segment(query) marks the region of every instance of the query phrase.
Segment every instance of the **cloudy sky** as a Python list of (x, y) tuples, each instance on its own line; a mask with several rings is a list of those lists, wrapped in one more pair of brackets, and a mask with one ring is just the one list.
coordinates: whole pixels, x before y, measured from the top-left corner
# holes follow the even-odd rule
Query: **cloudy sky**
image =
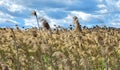
[(70, 25), (68, 24), (73, 24), (72, 18), (73, 16), (77, 16), (79, 18), (79, 22), (80, 22), (82, 26), (93, 27), (91, 26), (97, 25), (101, 26), (103, 25), (120, 28), (120, 0), (0, 0), (0, 27), (11, 27), (16, 24), (17, 24), (21, 27), (23, 26), (28, 27), (37, 26), (36, 20), (34, 16), (31, 14), (33, 10), (37, 11), (38, 16), (41, 17), (45, 18), (49, 23), (51, 27), (55, 27), (52, 25), (60, 25), (66, 27)]

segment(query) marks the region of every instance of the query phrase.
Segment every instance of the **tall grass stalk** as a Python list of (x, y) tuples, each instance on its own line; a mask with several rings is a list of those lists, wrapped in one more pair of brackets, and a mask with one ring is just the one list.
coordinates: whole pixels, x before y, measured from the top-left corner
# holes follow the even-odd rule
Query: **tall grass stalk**
[(17, 59), (16, 60), (17, 70), (21, 70), (20, 69), (19, 57), (18, 50), (19, 46), (18, 48), (16, 37), (14, 32), (12, 28), (10, 28), (12, 33), (14, 42), (14, 46), (16, 50), (16, 57)]
[(40, 31), (39, 21), (38, 16), (36, 11), (33, 11), (32, 14), (36, 17), (38, 28)]
[(106, 69), (104, 70), (108, 70), (108, 56), (106, 56), (105, 59), (105, 67)]

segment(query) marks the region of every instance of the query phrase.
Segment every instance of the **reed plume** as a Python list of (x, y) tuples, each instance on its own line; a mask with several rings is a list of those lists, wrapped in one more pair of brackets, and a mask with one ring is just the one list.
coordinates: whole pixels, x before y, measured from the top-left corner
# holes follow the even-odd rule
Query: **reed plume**
[(47, 20), (43, 19), (42, 20), (41, 19), (43, 28), (49, 30), (50, 29), (50, 25), (48, 24)]
[(74, 15), (73, 19), (75, 26), (75, 31), (82, 31), (81, 26), (76, 15), (75, 17)]

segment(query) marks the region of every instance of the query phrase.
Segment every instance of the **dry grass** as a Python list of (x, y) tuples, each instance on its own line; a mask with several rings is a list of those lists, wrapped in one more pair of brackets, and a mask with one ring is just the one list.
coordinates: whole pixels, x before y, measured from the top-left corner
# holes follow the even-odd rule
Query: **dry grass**
[[(59, 32), (57, 33), (53, 29), (52, 34), (49, 34), (49, 31), (45, 31), (41, 30), (38, 31), (34, 28), (33, 28), (26, 30), (22, 30), (18, 31), (17, 29), (11, 30), (15, 32), (14, 33), (8, 28), (3, 29), (2, 27), (0, 30), (0, 63), (3, 63), (1, 65), (6, 65), (4, 66), (0, 66), (0, 67), (4, 68), (6, 66), (11, 70), (120, 70), (120, 30), (119, 30), (115, 28), (104, 28), (96, 27), (97, 29), (92, 28), (90, 29), (82, 29), (82, 32), (74, 32), (70, 30), (56, 30)], [(17, 48), (16, 50), (16, 46), (17, 44)], [(18, 58), (19, 56), (19, 60)]]

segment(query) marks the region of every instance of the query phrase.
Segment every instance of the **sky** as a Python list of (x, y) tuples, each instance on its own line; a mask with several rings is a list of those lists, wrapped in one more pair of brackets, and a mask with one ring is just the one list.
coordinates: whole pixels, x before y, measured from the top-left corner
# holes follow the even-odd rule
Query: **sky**
[[(34, 17), (31, 13), (34, 11), (36, 11), (39, 19), (41, 17), (45, 19), (46, 19), (52, 28), (54, 28), (54, 25), (59, 25), (64, 27), (68, 27), (71, 24), (73, 24), (73, 20), (72, 18), (73, 16), (77, 16), (81, 25), (84, 26), (91, 27), (97, 25), (101, 26), (105, 25), (106, 26), (120, 28), (120, 0), (0, 0), (0, 27), (14, 27), (16, 24), (21, 27), (32, 27), (36, 26), (37, 28), (37, 24), (35, 16)], [(40, 25), (41, 27), (41, 23), (40, 21)]]

